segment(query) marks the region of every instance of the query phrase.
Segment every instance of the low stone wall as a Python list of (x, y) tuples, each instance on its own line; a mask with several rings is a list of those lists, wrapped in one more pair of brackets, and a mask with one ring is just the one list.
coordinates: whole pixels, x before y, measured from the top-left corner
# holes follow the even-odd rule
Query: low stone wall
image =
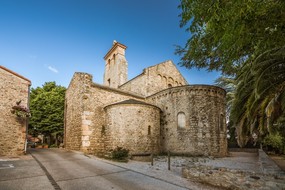
[(191, 180), (212, 185), (214, 186), (221, 187), (228, 189), (276, 189), (285, 190), (285, 172), (280, 169), (268, 156), (262, 149), (259, 149), (257, 155), (251, 158), (249, 157), (248, 153), (243, 157), (244, 152), (234, 153), (239, 157), (230, 157), (221, 159), (209, 158), (193, 158), (192, 160), (182, 167), (182, 176)]
[[(203, 183), (212, 185), (218, 187), (222, 187), (228, 189), (268, 189), (281, 190), (285, 189), (285, 176), (283, 171), (279, 168), (274, 163), (263, 151), (264, 150), (259, 150), (258, 163), (256, 163), (257, 167), (261, 167), (258, 170), (258, 168), (254, 171), (244, 169), (231, 169), (227, 167), (220, 167), (208, 165), (204, 163), (197, 158), (197, 161), (190, 162), (186, 165), (182, 167), (182, 176), (191, 180)], [(246, 160), (242, 160), (239, 164), (248, 164), (246, 163), (242, 163)], [(207, 162), (207, 159), (199, 159), (205, 161), (203, 162)], [(221, 163), (223, 162), (221, 159)]]
[(228, 148), (228, 151), (231, 152), (243, 152), (254, 153), (258, 153), (258, 148)]
[(284, 177), (276, 178), (276, 176), (268, 175), (257, 174), (253, 172), (247, 172), (236, 170), (229, 169), (225, 168), (214, 168), (207, 166), (188, 166), (182, 168), (182, 176), (189, 179), (193, 181), (199, 182), (212, 185), (218, 187), (222, 187), (228, 189), (234, 190), (253, 189), (276, 189), (274, 190), (281, 189), (285, 189)]

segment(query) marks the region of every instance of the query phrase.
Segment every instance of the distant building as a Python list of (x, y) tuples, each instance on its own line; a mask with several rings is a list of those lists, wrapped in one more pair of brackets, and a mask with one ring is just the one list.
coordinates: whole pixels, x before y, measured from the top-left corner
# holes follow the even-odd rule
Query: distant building
[(92, 75), (85, 73), (75, 73), (66, 92), (65, 113), (65, 148), (72, 150), (78, 150), (98, 155), (105, 155), (118, 146), (129, 149), (131, 154), (152, 153), (158, 153), (170, 151), (178, 154), (224, 156), (227, 154), (227, 149), (225, 111), (225, 90), (215, 86), (203, 85), (189, 85), (174, 64), (170, 60), (144, 69), (142, 73), (136, 77), (128, 81), (127, 78), (127, 62), (125, 56), (126, 45), (114, 41), (113, 45), (104, 58), (105, 62), (104, 84), (100, 85), (92, 82)]
[(18, 155), (23, 154), (25, 150), (25, 146), (27, 125), (26, 119), (18, 118), (15, 114), (11, 113), (12, 108), (18, 101), (18, 104), (27, 108), (28, 108), (29, 96), (29, 89), (31, 85), (31, 81), (20, 75), (0, 65), (0, 127), (0, 156), (14, 156)]

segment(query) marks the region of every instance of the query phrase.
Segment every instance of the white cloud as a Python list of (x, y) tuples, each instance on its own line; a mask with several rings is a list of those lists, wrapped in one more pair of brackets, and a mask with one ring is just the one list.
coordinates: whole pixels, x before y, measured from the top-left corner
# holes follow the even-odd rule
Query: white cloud
[(55, 73), (58, 73), (58, 70), (56, 68), (49, 66), (48, 65), (48, 69)]

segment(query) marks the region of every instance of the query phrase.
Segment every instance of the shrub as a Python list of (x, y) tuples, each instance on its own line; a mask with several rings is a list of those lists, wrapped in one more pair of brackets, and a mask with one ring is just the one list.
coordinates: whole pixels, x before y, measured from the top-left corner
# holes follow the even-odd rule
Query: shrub
[(124, 160), (128, 160), (127, 159), (129, 155), (129, 150), (122, 147), (117, 147), (117, 148), (111, 151), (111, 155), (112, 159), (117, 160), (122, 160), (120, 161)]
[(278, 134), (271, 134), (265, 137), (263, 141), (263, 144), (266, 146), (272, 147), (273, 150), (277, 152), (283, 152), (283, 148), (284, 144), (283, 140), (284, 140), (282, 136), (281, 135), (277, 133)]
[(55, 144), (53, 144), (48, 147), (50, 148), (57, 148), (59, 147)]

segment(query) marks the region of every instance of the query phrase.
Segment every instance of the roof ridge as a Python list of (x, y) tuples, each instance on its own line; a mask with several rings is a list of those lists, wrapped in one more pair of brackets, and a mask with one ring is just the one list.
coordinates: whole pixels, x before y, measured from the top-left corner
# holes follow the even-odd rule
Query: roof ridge
[(27, 81), (28, 83), (29, 81), (29, 85), (31, 85), (31, 81), (30, 80), (15, 72), (1, 65), (0, 64), (0, 68), (1, 68), (6, 71), (20, 78), (22, 78), (22, 79)]
[(131, 98), (131, 99), (124, 100), (119, 102), (115, 103), (105, 106), (105, 108), (111, 106), (115, 105), (128, 104), (139, 104), (143, 105), (152, 106), (157, 108), (160, 109), (158, 106), (151, 104), (141, 101), (134, 99)]

